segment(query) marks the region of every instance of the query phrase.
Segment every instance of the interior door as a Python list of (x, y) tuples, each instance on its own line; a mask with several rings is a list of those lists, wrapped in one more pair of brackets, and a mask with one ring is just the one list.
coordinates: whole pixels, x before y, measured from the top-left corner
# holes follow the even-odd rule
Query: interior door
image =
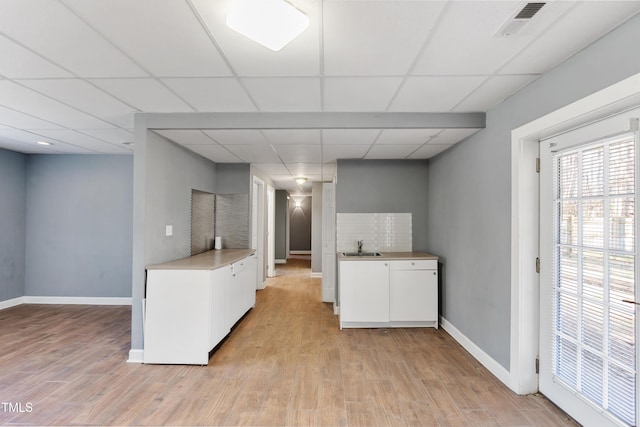
[(602, 122), (541, 142), (540, 221), (541, 274), (540, 279), (540, 367), (539, 390), (584, 426), (638, 426), (638, 349), (637, 345), (638, 321), (636, 300), (638, 271), (637, 258), (636, 193), (638, 186), (638, 139), (637, 124), (626, 115)]

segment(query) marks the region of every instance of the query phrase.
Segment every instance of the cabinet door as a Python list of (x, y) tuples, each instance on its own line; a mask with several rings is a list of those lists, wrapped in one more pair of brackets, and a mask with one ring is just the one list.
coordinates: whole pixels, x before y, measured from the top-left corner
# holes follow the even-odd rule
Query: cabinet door
[(229, 284), (232, 278), (230, 268), (221, 268), (211, 272), (210, 287), (211, 287), (210, 298), (210, 315), (209, 346), (210, 349), (216, 346), (230, 331), (231, 324), (229, 320), (229, 307), (228, 300)]
[(244, 289), (246, 294), (246, 309), (248, 310), (255, 306), (256, 299), (257, 279), (257, 259), (256, 255), (252, 255), (244, 259), (245, 264), (244, 266), (245, 268), (243, 274)]
[(438, 315), (437, 270), (392, 270), (390, 273), (390, 321), (438, 321)]
[(340, 322), (389, 322), (389, 271), (388, 262), (380, 261), (341, 261), (339, 267), (340, 317)]

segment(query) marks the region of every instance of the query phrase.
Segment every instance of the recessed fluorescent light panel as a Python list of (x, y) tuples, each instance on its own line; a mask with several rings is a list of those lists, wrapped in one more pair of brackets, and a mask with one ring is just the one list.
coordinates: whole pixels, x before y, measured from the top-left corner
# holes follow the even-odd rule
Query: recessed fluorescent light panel
[(286, 1), (282, 0), (235, 0), (226, 22), (228, 27), (262, 45), (274, 51), (279, 51), (305, 30), (309, 24), (309, 20), (306, 15)]

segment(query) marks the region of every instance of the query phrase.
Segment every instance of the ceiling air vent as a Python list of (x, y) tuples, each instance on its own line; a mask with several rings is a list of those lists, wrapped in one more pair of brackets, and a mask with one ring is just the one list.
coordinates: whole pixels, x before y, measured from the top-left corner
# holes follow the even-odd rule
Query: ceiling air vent
[(494, 37), (503, 38), (515, 36), (540, 10), (546, 3), (542, 2), (536, 2), (534, 3), (528, 3), (514, 16), (507, 20), (493, 36)]

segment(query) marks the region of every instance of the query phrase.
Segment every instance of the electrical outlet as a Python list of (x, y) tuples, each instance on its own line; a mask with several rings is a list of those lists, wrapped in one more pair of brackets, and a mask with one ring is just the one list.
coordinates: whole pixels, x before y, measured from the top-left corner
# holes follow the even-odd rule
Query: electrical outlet
[(166, 225), (165, 230), (165, 235), (168, 237), (173, 235), (173, 226), (171, 225)]

